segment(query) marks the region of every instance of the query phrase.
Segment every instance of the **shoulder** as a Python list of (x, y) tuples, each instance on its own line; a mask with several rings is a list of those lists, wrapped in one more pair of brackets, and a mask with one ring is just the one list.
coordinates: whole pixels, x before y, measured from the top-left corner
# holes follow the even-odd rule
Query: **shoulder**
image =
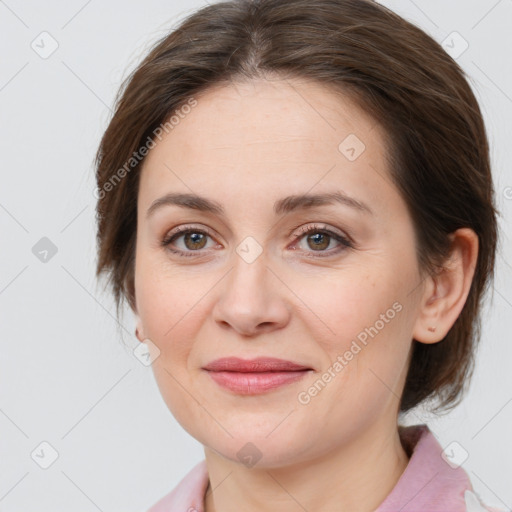
[(466, 490), (464, 495), (465, 499), (466, 511), (464, 512), (509, 512), (505, 510), (489, 507), (485, 507), (477, 496), (474, 492), (470, 490)]
[(438, 441), (427, 425), (423, 424), (399, 428), (400, 439), (409, 457), (409, 463), (395, 486), (376, 512), (390, 512), (398, 510), (405, 512), (444, 512), (448, 509), (452, 512), (508, 512), (484, 506), (474, 490), (468, 475), (461, 465), (454, 464), (450, 457), (450, 453), (443, 449)]
[(178, 510), (181, 512), (204, 512), (204, 496), (209, 482), (207, 470), (206, 461), (202, 460), (193, 467), (182, 479), (171, 492), (166, 495), (148, 509), (147, 512), (173, 512)]

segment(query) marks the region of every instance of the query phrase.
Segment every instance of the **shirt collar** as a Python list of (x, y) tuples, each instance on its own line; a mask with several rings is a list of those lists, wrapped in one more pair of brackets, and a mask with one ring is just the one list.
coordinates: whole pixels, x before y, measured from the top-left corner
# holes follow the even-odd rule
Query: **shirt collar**
[(423, 424), (399, 428), (400, 439), (410, 458), (408, 465), (395, 486), (375, 512), (423, 512), (427, 510), (431, 512), (466, 512), (466, 505), (465, 490), (473, 491), (468, 475), (462, 467), (448, 462), (449, 454), (443, 456), (443, 450), (439, 443), (427, 426)]
[[(447, 455), (442, 456), (443, 450), (426, 424), (398, 428), (400, 438), (410, 458), (408, 465), (395, 486), (375, 512), (447, 512), (485, 511), (485, 508), (471, 508), (471, 501), (477, 506), (479, 502), (473, 492), (469, 477), (463, 468), (446, 462)], [(150, 508), (147, 512), (204, 512), (204, 498), (209, 481), (206, 463), (204, 459), (192, 468), (171, 492)]]

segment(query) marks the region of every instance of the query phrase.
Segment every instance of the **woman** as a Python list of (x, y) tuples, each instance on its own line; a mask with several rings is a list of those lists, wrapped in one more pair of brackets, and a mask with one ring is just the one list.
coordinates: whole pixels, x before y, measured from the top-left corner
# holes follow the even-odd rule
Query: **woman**
[(453, 407), (461, 400), (472, 369), (481, 300), (493, 275), (497, 229), (487, 138), (479, 106), (459, 66), (431, 37), (384, 7), (368, 0), (233, 0), (201, 8), (155, 46), (124, 85), (97, 154), (99, 274), (108, 270), (117, 305), (126, 297), (137, 321), (137, 338), (145, 344), (162, 397), (179, 424), (204, 446), (205, 459), (150, 511), (400, 511), (454, 511), (487, 510), (476, 495), (466, 472), (442, 448), (426, 425), (399, 426), (399, 416), (428, 399), (439, 411)]

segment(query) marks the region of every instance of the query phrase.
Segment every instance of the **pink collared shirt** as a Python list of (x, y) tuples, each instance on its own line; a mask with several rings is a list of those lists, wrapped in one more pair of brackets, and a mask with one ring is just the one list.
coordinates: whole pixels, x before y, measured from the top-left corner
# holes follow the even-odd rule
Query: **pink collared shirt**
[[(411, 455), (408, 465), (393, 489), (374, 512), (507, 512), (483, 506), (473, 489), (469, 477), (463, 468), (447, 461), (449, 455), (442, 456), (443, 450), (426, 424), (399, 428), (401, 440), (408, 446)], [(204, 498), (209, 481), (205, 459), (191, 469), (172, 491), (151, 507), (147, 512), (204, 512)]]

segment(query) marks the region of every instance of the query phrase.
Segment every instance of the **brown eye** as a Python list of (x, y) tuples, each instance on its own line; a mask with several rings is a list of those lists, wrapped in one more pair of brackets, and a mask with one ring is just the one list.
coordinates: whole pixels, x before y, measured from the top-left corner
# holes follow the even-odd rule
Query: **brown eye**
[(204, 248), (206, 240), (206, 236), (204, 233), (191, 231), (184, 234), (184, 244), (188, 249), (195, 250)]
[[(313, 225), (302, 229), (296, 236), (295, 240), (299, 241), (304, 238), (306, 238), (307, 247), (311, 249), (311, 251), (306, 250), (306, 252), (315, 252), (319, 254), (314, 255), (314, 257), (324, 257), (331, 256), (354, 246), (352, 242), (346, 237), (329, 229), (324, 226)], [(338, 243), (339, 247), (329, 251), (326, 250), (333, 240)]]
[(307, 240), (310, 247), (316, 250), (326, 249), (329, 245), (330, 240), (330, 236), (325, 233), (315, 233), (315, 234), (307, 236)]
[[(162, 240), (161, 245), (173, 253), (183, 256), (195, 256), (202, 252), (201, 250), (205, 248), (207, 243), (207, 239), (212, 236), (208, 232), (202, 229), (190, 228), (180, 228), (169, 235)], [(176, 244), (181, 239), (183, 240), (181, 248), (175, 248)]]

